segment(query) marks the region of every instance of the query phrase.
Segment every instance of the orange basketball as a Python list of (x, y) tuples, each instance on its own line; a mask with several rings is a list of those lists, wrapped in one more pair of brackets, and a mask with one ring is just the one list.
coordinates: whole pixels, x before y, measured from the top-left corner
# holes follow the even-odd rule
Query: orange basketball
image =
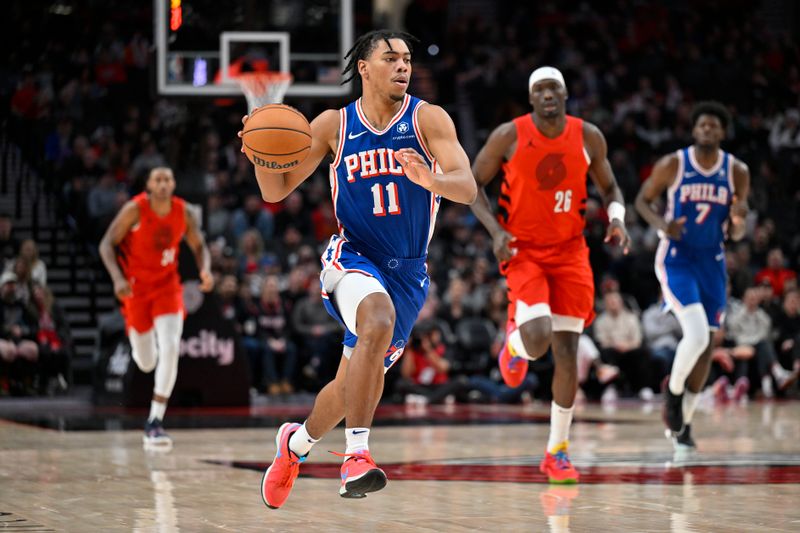
[(289, 106), (281, 104), (270, 104), (253, 110), (244, 127), (242, 138), (244, 150), (250, 161), (267, 172), (282, 173), (297, 167), (309, 154), (311, 143), (311, 129), (309, 123), (302, 113)]

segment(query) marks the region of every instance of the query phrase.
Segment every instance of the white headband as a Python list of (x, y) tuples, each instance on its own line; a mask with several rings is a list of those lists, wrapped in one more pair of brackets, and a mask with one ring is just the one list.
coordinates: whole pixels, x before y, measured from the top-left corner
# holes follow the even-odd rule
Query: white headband
[(566, 85), (562, 73), (556, 68), (548, 66), (544, 66), (533, 71), (530, 76), (528, 86), (529, 90), (531, 90), (534, 84), (542, 80), (551, 79), (559, 82), (566, 90)]

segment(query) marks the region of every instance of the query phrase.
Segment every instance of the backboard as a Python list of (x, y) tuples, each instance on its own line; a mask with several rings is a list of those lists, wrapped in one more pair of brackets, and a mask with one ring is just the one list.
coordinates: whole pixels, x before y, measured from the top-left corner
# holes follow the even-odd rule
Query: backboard
[(232, 78), (236, 71), (265, 68), (291, 73), (295, 79), (286, 96), (344, 96), (350, 93), (350, 85), (340, 85), (345, 53), (352, 47), (354, 21), (353, 0), (233, 0), (225, 3), (214, 0), (154, 0), (154, 28), (157, 59), (157, 86), (159, 94), (181, 96), (237, 96), (242, 94)]

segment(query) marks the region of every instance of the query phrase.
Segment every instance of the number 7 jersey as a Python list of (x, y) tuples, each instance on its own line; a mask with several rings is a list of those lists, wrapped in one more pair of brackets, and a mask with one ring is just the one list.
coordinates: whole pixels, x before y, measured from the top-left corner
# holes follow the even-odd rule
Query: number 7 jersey
[(360, 250), (398, 258), (421, 258), (427, 255), (428, 244), (433, 233), (440, 197), (409, 180), (396, 157), (396, 151), (405, 148), (411, 148), (421, 155), (432, 172), (439, 172), (438, 164), (428, 149), (422, 137), (418, 120), (418, 111), (426, 102), (406, 94), (399, 110), (383, 130), (378, 130), (370, 124), (363, 112), (360, 98), (340, 110), (339, 139), (338, 149), (330, 169), (330, 180), (334, 211), (338, 222), (340, 235)]
[(705, 248), (718, 250), (724, 241), (724, 227), (727, 220), (734, 190), (733, 179), (733, 168), (734, 156), (721, 150), (718, 154), (717, 162), (711, 169), (705, 170), (697, 163), (693, 146), (678, 151), (678, 170), (674, 181), (667, 191), (667, 206), (664, 219), (670, 221), (686, 216), (683, 236), (677, 244), (681, 247), (689, 247), (695, 249)]

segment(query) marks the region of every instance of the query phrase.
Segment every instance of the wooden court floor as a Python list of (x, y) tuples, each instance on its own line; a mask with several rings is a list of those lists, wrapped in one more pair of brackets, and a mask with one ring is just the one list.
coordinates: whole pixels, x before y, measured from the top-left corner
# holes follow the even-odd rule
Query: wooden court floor
[[(34, 424), (0, 411), (0, 531), (145, 532), (352, 531), (402, 531), (687, 532), (755, 532), (800, 531), (800, 402), (778, 402), (710, 407), (696, 416), (694, 431), (700, 450), (693, 459), (674, 464), (670, 442), (664, 438), (657, 404), (623, 404), (614, 410), (595, 405), (579, 407), (572, 433), (572, 455), (584, 478), (576, 487), (549, 487), (536, 469), (547, 434), (548, 405), (500, 406), (382, 407), (371, 440), (372, 453), (390, 478), (387, 488), (358, 501), (338, 497), (338, 460), (326, 450), (344, 450), (343, 432), (337, 429), (315, 447), (287, 504), (279, 510), (269, 510), (260, 502), (259, 487), (262, 470), (274, 455), (274, 430), (280, 417), (302, 420), (304, 408), (250, 410), (245, 419), (266, 421), (272, 426), (207, 429), (171, 429), (177, 426), (202, 426), (207, 413), (185, 412), (168, 413), (167, 426), (176, 442), (169, 454), (143, 451), (140, 430), (128, 430), (112, 412), (82, 412), (79, 416), (105, 419), (101, 430), (70, 430), (69, 412), (59, 424)], [(237, 424), (243, 413), (215, 413)], [(67, 427), (62, 430), (39, 426)]]

